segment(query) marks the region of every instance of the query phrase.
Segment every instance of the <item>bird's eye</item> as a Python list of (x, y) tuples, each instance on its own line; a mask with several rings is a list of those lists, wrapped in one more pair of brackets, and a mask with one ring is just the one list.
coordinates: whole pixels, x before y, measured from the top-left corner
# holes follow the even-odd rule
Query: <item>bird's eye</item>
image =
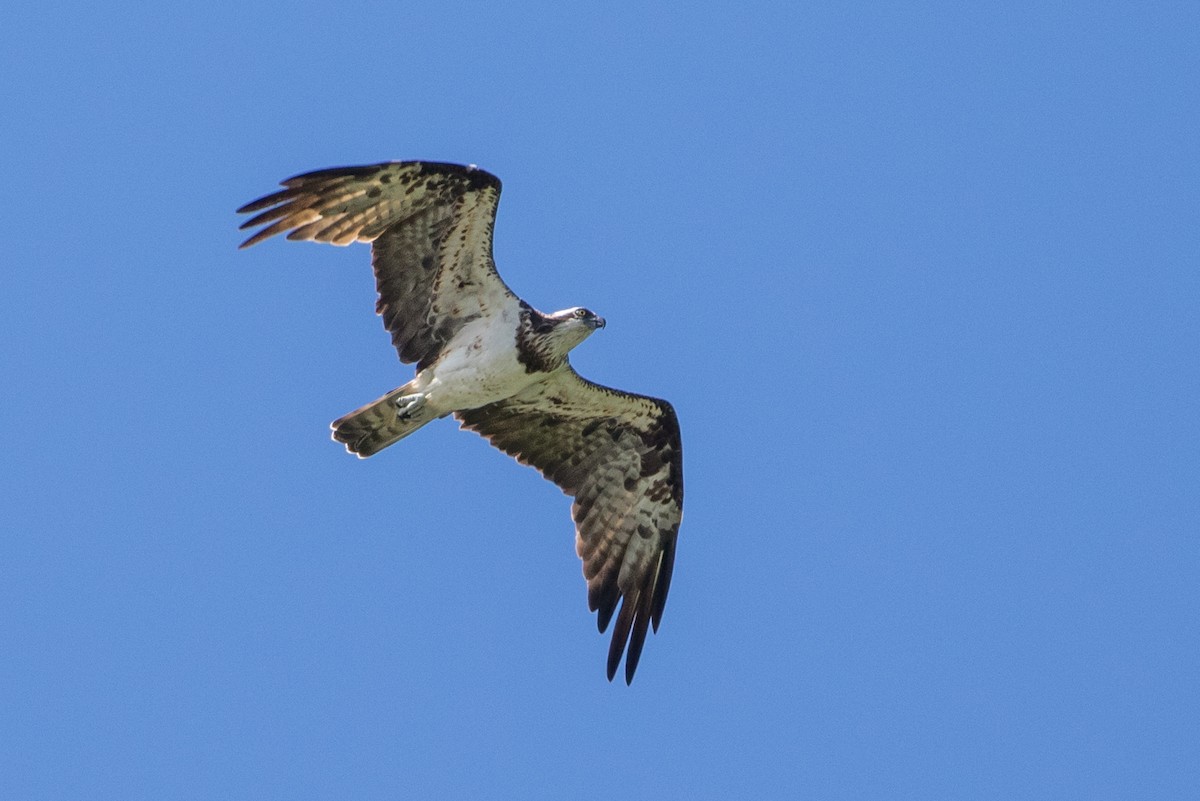
[(588, 310), (581, 308), (575, 311), (575, 316), (578, 318), (584, 318), (588, 316)]

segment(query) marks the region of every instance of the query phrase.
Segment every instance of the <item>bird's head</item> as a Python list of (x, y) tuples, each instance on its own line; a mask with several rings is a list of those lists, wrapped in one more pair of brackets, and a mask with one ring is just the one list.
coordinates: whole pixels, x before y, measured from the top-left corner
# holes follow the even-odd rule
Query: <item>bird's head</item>
[(588, 309), (581, 307), (574, 307), (548, 314), (545, 318), (553, 324), (546, 336), (552, 343), (553, 350), (564, 355), (579, 344), (598, 329), (605, 327), (605, 320)]

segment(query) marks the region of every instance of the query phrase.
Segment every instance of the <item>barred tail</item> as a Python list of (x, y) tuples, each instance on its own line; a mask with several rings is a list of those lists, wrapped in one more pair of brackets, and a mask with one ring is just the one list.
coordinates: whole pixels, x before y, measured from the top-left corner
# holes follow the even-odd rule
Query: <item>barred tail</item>
[(420, 407), (413, 414), (400, 417), (394, 399), (412, 392), (411, 385), (405, 385), (388, 393), (382, 397), (334, 421), (331, 425), (333, 438), (345, 445), (348, 451), (364, 458), (371, 456), (412, 433), (438, 416), (427, 407)]

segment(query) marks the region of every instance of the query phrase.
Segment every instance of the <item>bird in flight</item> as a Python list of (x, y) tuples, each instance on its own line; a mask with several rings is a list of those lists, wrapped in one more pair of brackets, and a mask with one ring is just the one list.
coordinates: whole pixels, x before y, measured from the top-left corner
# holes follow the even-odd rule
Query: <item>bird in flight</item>
[(625, 654), (625, 683), (632, 682), (649, 628), (658, 629), (671, 579), (683, 499), (681, 436), (676, 414), (667, 401), (600, 386), (577, 375), (567, 354), (605, 324), (604, 319), (583, 306), (543, 314), (514, 294), (500, 278), (492, 256), (493, 227), (502, 183), (493, 175), (474, 166), (414, 161), (319, 170), (283, 180), (283, 189), (246, 204), (238, 213), (257, 213), (240, 228), (262, 227), (241, 244), (242, 249), (284, 232), (288, 238), (342, 245), (369, 241), (378, 295), (376, 308), (403, 362), (417, 364), (413, 380), (331, 423), (334, 438), (361, 458), (372, 456), (435, 419), (451, 415), (523, 464), (531, 465), (571, 497), (578, 556), (588, 585), (588, 602), (602, 634), (617, 614), (606, 667), (611, 682)]

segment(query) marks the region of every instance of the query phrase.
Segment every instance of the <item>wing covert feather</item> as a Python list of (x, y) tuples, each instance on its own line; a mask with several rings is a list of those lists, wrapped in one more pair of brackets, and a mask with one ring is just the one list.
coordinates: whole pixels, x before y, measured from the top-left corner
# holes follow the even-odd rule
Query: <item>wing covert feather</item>
[(574, 498), (572, 512), (576, 527), (576, 546), (588, 585), (589, 608), (597, 613), (598, 630), (604, 632), (621, 602), (609, 653), (608, 674), (611, 681), (628, 645), (625, 674), (627, 683), (633, 678), (649, 627), (657, 631), (669, 589), (683, 499), (682, 452), (679, 426), (673, 408), (665, 401), (611, 389), (586, 381), (567, 366), (511, 399), (456, 414), (465, 429), (475, 430), (518, 461), (532, 466)]
[(245, 248), (286, 231), (288, 239), (318, 241), (342, 246), (357, 242), (373, 242), (372, 260), (379, 297), (376, 308), (403, 362), (417, 362), (420, 369), (433, 362), (449, 340), (466, 322), (520, 303), (499, 277), (492, 256), (493, 229), (501, 185), (496, 176), (474, 167), (432, 162), (391, 162), (373, 165), (330, 169), (302, 174), (281, 182), (285, 188), (243, 206), (238, 213), (260, 212), (242, 225), (242, 229), (265, 226), (240, 245)]
[[(607, 388), (582, 379), (567, 364), (512, 398), (456, 414), (464, 428), (476, 431), (521, 462), (533, 466), (572, 497), (577, 550), (588, 587), (588, 603), (603, 633), (615, 619), (607, 666), (610, 681), (625, 656), (625, 679), (631, 683), (649, 630), (658, 630), (670, 585), (683, 500), (682, 455), (679, 425), (673, 408), (666, 401)], [(356, 242), (370, 242), (378, 296), (377, 309), (402, 361), (430, 366), (464, 324), (483, 316), (508, 313), (516, 320), (523, 305), (498, 276), (492, 256), (493, 229), (502, 184), (495, 176), (474, 167), (432, 162), (392, 162), (315, 171), (284, 180), (282, 189), (243, 206), (238, 213), (254, 214), (241, 228), (260, 228), (241, 244), (245, 248), (277, 235), (344, 246)]]

